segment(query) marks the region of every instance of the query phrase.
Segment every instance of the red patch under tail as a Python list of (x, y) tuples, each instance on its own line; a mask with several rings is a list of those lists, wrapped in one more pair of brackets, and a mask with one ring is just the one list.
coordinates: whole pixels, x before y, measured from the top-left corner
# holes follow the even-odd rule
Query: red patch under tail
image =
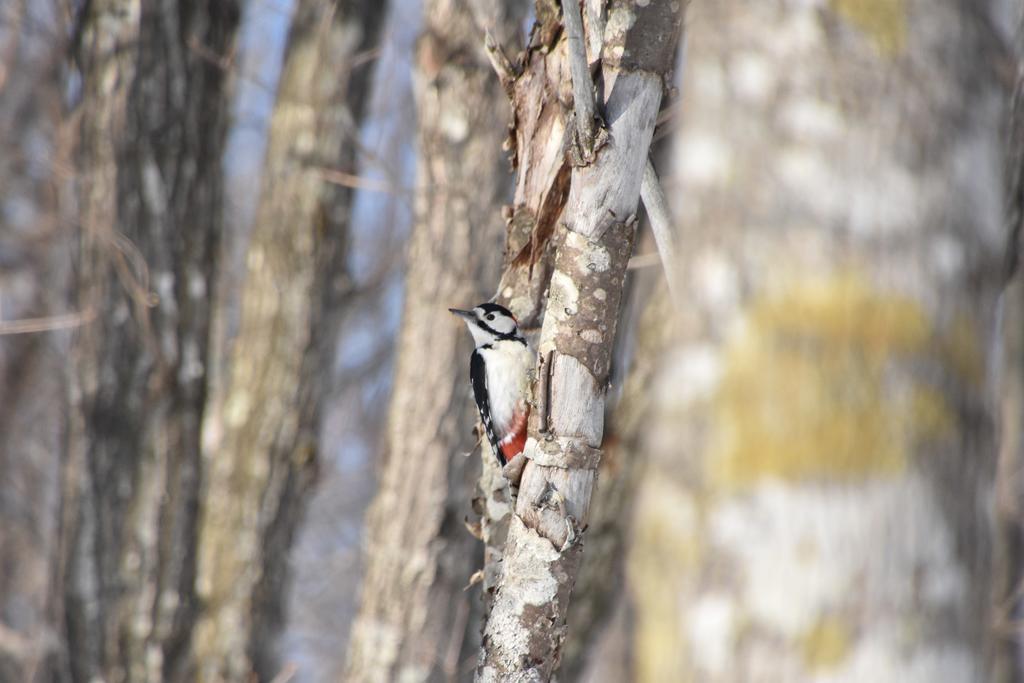
[(529, 408), (527, 406), (524, 410), (516, 412), (510, 433), (502, 439), (499, 446), (505, 459), (506, 463), (510, 461), (523, 451), (527, 438), (527, 428), (529, 412)]

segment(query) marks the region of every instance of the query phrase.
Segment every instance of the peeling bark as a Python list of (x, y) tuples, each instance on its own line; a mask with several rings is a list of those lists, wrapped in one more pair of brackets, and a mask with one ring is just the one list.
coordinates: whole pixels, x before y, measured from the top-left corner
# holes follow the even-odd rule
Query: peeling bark
[[(563, 224), (555, 232), (555, 258), (539, 348), (541, 358), (552, 358), (541, 371), (550, 373), (550, 398), (534, 395), (535, 404), (544, 407), (531, 413), (526, 465), (505, 551), (504, 568), (485, 631), (478, 680), (547, 680), (558, 666), (565, 629), (566, 609), (580, 561), (580, 534), (585, 530), (603, 435), (604, 397), (626, 266), (633, 247), (635, 218), (643, 173), (668, 70), (683, 19), (680, 3), (613, 3), (609, 10), (601, 61), (603, 89), (600, 101), (610, 137), (592, 164), (573, 167)], [(645, 17), (667, 12), (669, 19), (656, 24)], [(638, 50), (636, 44), (659, 48)]]
[(222, 207), (221, 165), (229, 110), (227, 73), (197, 50), (196, 45), (217, 55), (230, 55), (239, 18), (233, 1), (207, 8), (204, 3), (170, 2), (147, 4), (124, 0), (90, 2), (82, 19), (78, 57), (83, 77), (81, 139), (78, 150), (80, 212), (82, 228), (76, 291), (79, 310), (94, 310), (98, 320), (80, 330), (75, 351), (78, 369), (76, 433), (67, 476), (75, 497), (67, 501), (70, 541), (65, 591), (68, 655), (73, 681), (188, 680), (188, 646), (197, 607), (194, 592), (198, 499), (201, 477), (199, 432), (205, 403), (210, 304)]
[(506, 90), (512, 103), (512, 116), (506, 145), (510, 150), (516, 175), (513, 203), (506, 211), (507, 228), (503, 275), (497, 291), (498, 301), (506, 305), (517, 317), (521, 328), (532, 331), (539, 327), (551, 271), (551, 239), (567, 199), (570, 176), (570, 166), (565, 154), (572, 95), (566, 40), (562, 34), (558, 6), (551, 0), (538, 0), (535, 4), (536, 20), (526, 49), (506, 79)]
[(369, 0), (338, 1), (300, 0), (294, 11), (270, 127), (259, 206), (247, 259), (248, 271), (242, 294), (240, 327), (231, 350), (225, 390), (207, 426), (206, 456), (210, 474), (204, 497), (198, 590), (207, 608), (197, 627), (195, 641), (199, 681), (235, 681), (254, 675), (259, 680), (272, 680), (279, 672), (278, 636), (284, 624), (290, 549), (317, 473), (320, 405), (333, 359), (338, 319), (353, 289), (345, 264), (352, 189), (327, 182), (323, 174), (328, 168), (353, 173), (360, 125), (368, 96), (371, 64), (364, 56), (375, 47), (387, 5)]
[[(532, 341), (537, 336), (551, 274), (553, 257), (552, 236), (568, 196), (571, 167), (566, 157), (572, 101), (567, 42), (561, 28), (557, 5), (549, 0), (539, 0), (533, 4), (536, 17), (526, 49), (512, 64), (501, 54), (492, 57), (512, 106), (512, 114), (506, 146), (510, 151), (516, 175), (513, 203), (504, 209), (506, 221), (505, 249), (500, 280), (495, 299), (509, 308)], [(474, 507), (481, 516), (481, 535), (485, 545), (483, 584), (487, 612), (500, 576), (503, 555), (512, 513), (512, 498), (507, 477), (499, 463), (485, 459), (479, 484), (480, 496)], [(516, 481), (521, 475), (521, 461), (512, 461), (508, 475)]]

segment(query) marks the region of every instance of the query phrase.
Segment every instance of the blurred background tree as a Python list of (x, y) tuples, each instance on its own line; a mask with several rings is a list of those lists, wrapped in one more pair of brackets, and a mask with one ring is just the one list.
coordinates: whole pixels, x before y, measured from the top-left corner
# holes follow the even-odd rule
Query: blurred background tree
[(423, 5), (423, 25), (415, 49), (413, 88), (417, 109), (417, 167), (413, 225), (409, 240), (405, 274), (406, 292), (396, 350), (396, 361), (378, 489), (367, 519), (366, 560), (359, 615), (353, 626), (346, 681), (453, 680), (471, 673), (478, 649), (482, 604), (478, 589), (468, 590), (482, 557), (477, 541), (467, 531), (463, 522), (473, 514), (470, 503), (480, 470), (472, 433), (477, 419), (469, 400), (468, 367), (470, 340), (439, 305), (441, 301), (468, 308), (490, 298), (500, 264), (503, 232), (502, 207), (511, 194), (512, 176), (502, 145), (510, 117), (504, 94), (485, 53), (482, 35), (489, 29), (502, 44), (515, 48), (526, 5), (519, 0), (496, 2), (430, 0)]
[[(191, 0), (10, 0), (0, 4), (0, 560), (0, 681), (469, 680), (475, 664), (485, 600), (473, 574), (484, 565), (483, 547), (469, 532), (479, 472), (466, 368), (470, 339), (445, 310), (498, 295), (536, 329), (551, 263), (543, 233), (560, 222), (571, 170), (562, 143), (572, 99), (558, 2), (295, 0), (202, 3)], [(1020, 0), (830, 0), (747, 3), (691, 2), (685, 42), (657, 124), (658, 164), (676, 217), (680, 301), (671, 302), (647, 229), (641, 228), (616, 341), (601, 465), (559, 679), (594, 681), (1022, 681), (1024, 495), (1021, 246), (1024, 152)], [(583, 0), (587, 53), (596, 54), (613, 1)], [(508, 107), (517, 87), (545, 93), (539, 108)]]
[(239, 8), (231, 1), (210, 6), (197, 2), (146, 4), (129, 0), (101, 0), (82, 7), (75, 25), (73, 52), (81, 78), (79, 138), (76, 150), (79, 231), (72, 294), (77, 309), (95, 315), (96, 320), (78, 328), (73, 354), (75, 364), (65, 492), (68, 523), (62, 561), (68, 669), (75, 680), (190, 680), (193, 676), (187, 655), (197, 611), (195, 583), (202, 469), (200, 432), (206, 400), (212, 298), (218, 274), (218, 243), (223, 230), (223, 155), (230, 114), (230, 75), (221, 62), (233, 52)]
[(267, 137), (260, 198), (246, 256), (246, 274), (241, 287), (240, 320), (230, 347), (216, 408), (207, 424), (209, 473), (200, 532), (198, 590), (205, 608), (195, 635), (200, 681), (241, 680), (254, 673), (258, 680), (271, 680), (281, 668), (277, 642), (284, 625), (289, 556), (296, 531), (306, 509), (319, 464), (321, 405), (328, 392), (330, 374), (323, 371), (333, 363), (339, 324), (356, 290), (346, 262), (353, 187), (334, 178), (354, 178), (359, 132), (369, 94), (371, 68), (387, 6), (378, 1), (330, 2), (298, 0), (293, 11)]
[(71, 20), (58, 6), (25, 1), (5, 3), (0, 10), (0, 201), (0, 345), (0, 469), (4, 473), (0, 499), (0, 681), (50, 680), (62, 669), (63, 649), (60, 589), (61, 464), (65, 455), (65, 433), (62, 423), (68, 413), (69, 334), (61, 331), (90, 318), (68, 308), (65, 298), (71, 273), (65, 212), (74, 135), (63, 105)]
[(726, 2), (692, 7), (680, 128), (674, 154), (685, 300), (662, 358), (640, 445), (650, 461), (636, 493), (627, 583), (635, 605), (634, 650), (637, 680), (1018, 680), (1020, 655), (1007, 649), (1007, 634), (994, 629), (996, 604), (1008, 596), (996, 589), (992, 489), (997, 454), (992, 385), (998, 301), (1006, 276), (1007, 223), (1001, 191), (1006, 131), (1005, 37), (976, 3), (832, 3), (828, 10)]

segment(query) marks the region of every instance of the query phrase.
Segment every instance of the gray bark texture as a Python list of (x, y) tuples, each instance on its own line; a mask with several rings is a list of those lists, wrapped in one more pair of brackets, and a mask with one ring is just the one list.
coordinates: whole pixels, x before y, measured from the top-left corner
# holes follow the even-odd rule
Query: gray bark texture
[[(478, 542), (463, 525), (472, 512), (468, 505), (480, 470), (472, 435), (477, 418), (470, 396), (468, 376), (471, 340), (461, 322), (448, 316), (443, 306), (470, 307), (485, 299), (499, 265), (503, 222), (500, 209), (512, 192), (511, 175), (501, 143), (509, 120), (501, 83), (494, 76), (483, 48), (484, 28), (491, 30), (502, 45), (512, 44), (522, 17), (521, 3), (513, 0), (494, 5), (463, 0), (430, 0), (424, 8), (425, 26), (417, 44), (413, 88), (418, 110), (418, 163), (413, 227), (407, 258), (406, 291), (387, 432), (387, 448), (377, 495), (368, 514), (365, 571), (359, 614), (352, 630), (346, 681), (424, 681), (465, 679), (473, 666), (479, 645), (479, 591), (466, 591), (479, 564)], [(480, 451), (487, 467), (494, 460), (485, 439)]]
[(77, 155), (81, 240), (76, 287), (78, 309), (95, 311), (96, 321), (80, 329), (75, 352), (78, 366), (72, 448), (67, 470), (65, 600), (68, 660), (73, 681), (191, 681), (188, 652), (197, 605), (194, 590), (199, 493), (201, 480), (200, 431), (206, 395), (206, 370), (211, 298), (222, 209), (221, 163), (229, 112), (228, 75), (207, 54), (225, 56), (232, 52), (239, 11), (235, 3), (169, 2), (141, 3), (130, 0), (98, 0), (87, 5), (78, 30), (77, 56), (82, 76), (81, 128)]
[(278, 637), (284, 625), (290, 550), (316, 478), (321, 405), (333, 362), (338, 321), (354, 289), (346, 267), (351, 189), (326, 181), (326, 170), (354, 174), (360, 127), (369, 93), (373, 59), (387, 4), (373, 0), (300, 0), (294, 10), (270, 126), (259, 205), (247, 258), (247, 274), (241, 296), (241, 319), (228, 361), (225, 382), (207, 424), (205, 450), (210, 473), (204, 497), (198, 591), (207, 608), (195, 632), (199, 681), (271, 680), (281, 671)]
[(505, 549), (502, 574), (486, 626), (477, 679), (483, 681), (549, 679), (558, 666), (566, 629), (566, 614), (582, 551), (580, 536), (586, 527), (603, 437), (604, 400), (626, 266), (632, 251), (641, 182), (666, 79), (674, 64), (683, 11), (681, 2), (612, 2), (608, 8), (599, 65), (599, 110), (608, 126), (593, 140), (581, 140), (577, 130), (571, 145), (578, 146), (562, 223), (554, 228), (555, 255), (539, 346), (540, 362), (525, 454), (527, 459)]
[(732, 1), (690, 5), (683, 99), (670, 190), (680, 229), (681, 313), (650, 390), (653, 400), (641, 431), (650, 462), (637, 493), (626, 572), (635, 607), (635, 681), (993, 681), (997, 643), (992, 610), (996, 431), (986, 364), (994, 342), (997, 299), (1005, 281), (1004, 118), (1010, 83), (999, 77), (1006, 56), (988, 15), (991, 4), (965, 0), (829, 3), (823, 6)]
[[(629, 521), (635, 502), (636, 490), (645, 473), (646, 453), (641, 446), (646, 420), (654, 399), (649, 389), (656, 377), (662, 355), (671, 340), (673, 309), (661, 268), (651, 268), (633, 276), (631, 291), (620, 323), (623, 331), (633, 330), (627, 353), (617, 352), (616, 362), (624, 361), (628, 367), (617, 399), (607, 414), (598, 479), (600, 483), (593, 494), (585, 547), (585, 561), (581, 564), (568, 614), (569, 631), (558, 677), (565, 680), (589, 680), (600, 673), (605, 681), (626, 680), (621, 671), (631, 663), (626, 651), (633, 646), (628, 625), (631, 607), (628, 593), (623, 590), (631, 529)], [(607, 639), (614, 641), (613, 652), (608, 651)]]

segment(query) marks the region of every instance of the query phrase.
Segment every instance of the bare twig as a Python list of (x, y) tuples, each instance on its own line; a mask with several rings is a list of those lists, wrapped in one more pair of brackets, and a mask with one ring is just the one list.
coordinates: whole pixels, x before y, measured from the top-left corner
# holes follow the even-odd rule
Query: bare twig
[(513, 83), (518, 76), (518, 72), (506, 55), (492, 32), (488, 29), (485, 34), (485, 50), (489, 60), (496, 73), (503, 88), (508, 95), (511, 96)]
[(678, 294), (678, 282), (675, 271), (676, 255), (673, 234), (673, 224), (667, 200), (652, 163), (648, 158), (644, 171), (641, 187), (641, 198), (646, 209), (668, 286), (673, 305), (678, 311), (681, 299)]
[(661, 258), (659, 252), (655, 251), (654, 252), (636, 255), (631, 257), (628, 263), (627, 270), (637, 270), (644, 269), (661, 265)]
[(585, 19), (585, 33), (588, 40), (588, 59), (599, 59), (602, 51), (604, 34), (606, 26), (606, 14), (607, 8), (604, 2), (592, 0), (583, 0)]
[(34, 318), (29, 318), (5, 321), (0, 320), (0, 336), (46, 332), (77, 327), (89, 323), (95, 318), (95, 312), (92, 308), (82, 311), (59, 315)]
[(595, 117), (596, 109), (593, 84), (587, 59), (582, 18), (578, 0), (563, 0), (562, 4), (574, 98), (574, 111), (576, 126), (576, 141), (579, 145), (583, 160), (587, 163), (592, 163), (597, 146), (596, 144)]
[(355, 189), (384, 193), (392, 195), (410, 194), (401, 188), (395, 186), (389, 181), (376, 180), (334, 169), (323, 167), (317, 169), (325, 181), (338, 185)]

